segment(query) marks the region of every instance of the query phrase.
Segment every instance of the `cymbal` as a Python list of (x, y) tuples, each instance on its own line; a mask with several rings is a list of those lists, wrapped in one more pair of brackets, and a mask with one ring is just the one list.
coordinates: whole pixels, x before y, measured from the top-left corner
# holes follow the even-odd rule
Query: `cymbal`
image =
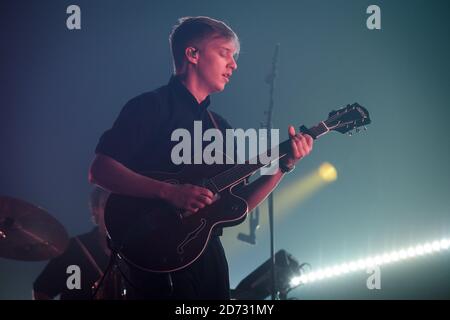
[(28, 261), (34, 261), (47, 260), (62, 254), (68, 245), (69, 239), (67, 232), (63, 226), (53, 217), (43, 209), (21, 200), (4, 196), (0, 196), (0, 257), (17, 260)]

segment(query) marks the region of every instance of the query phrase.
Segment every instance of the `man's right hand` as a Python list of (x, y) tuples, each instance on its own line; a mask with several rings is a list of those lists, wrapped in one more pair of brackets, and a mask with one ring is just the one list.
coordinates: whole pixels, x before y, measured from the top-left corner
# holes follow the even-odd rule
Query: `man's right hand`
[(112, 192), (115, 193), (145, 198), (159, 198), (166, 201), (177, 208), (194, 213), (212, 203), (214, 195), (210, 190), (198, 186), (187, 184), (176, 185), (152, 179), (134, 172), (112, 158), (98, 153), (91, 166), (89, 178), (91, 183), (95, 183)]
[(201, 187), (189, 184), (167, 184), (163, 193), (163, 197), (161, 197), (175, 207), (184, 210), (195, 213), (200, 209), (205, 207), (206, 205), (210, 205), (213, 201), (214, 194), (208, 189)]

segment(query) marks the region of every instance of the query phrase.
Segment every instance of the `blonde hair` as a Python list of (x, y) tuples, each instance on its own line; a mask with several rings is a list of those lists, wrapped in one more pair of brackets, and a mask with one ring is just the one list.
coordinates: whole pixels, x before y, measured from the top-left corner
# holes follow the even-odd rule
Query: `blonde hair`
[(183, 17), (179, 19), (177, 24), (173, 27), (169, 37), (169, 41), (172, 54), (175, 72), (181, 69), (185, 62), (185, 49), (190, 46), (198, 46), (201, 41), (210, 37), (214, 37), (214, 36), (235, 41), (237, 50), (236, 55), (239, 53), (240, 47), (239, 39), (235, 32), (226, 24), (224, 22), (205, 16), (199, 16), (195, 17)]

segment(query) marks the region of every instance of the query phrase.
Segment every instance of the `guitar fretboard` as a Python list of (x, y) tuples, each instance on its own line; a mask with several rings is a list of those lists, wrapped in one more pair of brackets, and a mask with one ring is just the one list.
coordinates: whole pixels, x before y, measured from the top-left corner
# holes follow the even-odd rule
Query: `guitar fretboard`
[[(208, 184), (219, 192), (231, 186), (240, 182), (261, 168), (268, 165), (267, 161), (261, 162), (261, 155), (259, 155), (255, 158), (242, 164), (237, 164), (223, 172), (210, 179)], [(264, 153), (265, 158), (269, 157), (269, 163), (284, 158), (290, 151), (290, 138), (277, 146), (271, 149), (270, 153)], [(323, 121), (317, 125), (306, 130), (308, 134), (310, 134), (315, 139), (328, 132), (329, 130)], [(276, 148), (278, 148), (278, 153), (276, 152)]]

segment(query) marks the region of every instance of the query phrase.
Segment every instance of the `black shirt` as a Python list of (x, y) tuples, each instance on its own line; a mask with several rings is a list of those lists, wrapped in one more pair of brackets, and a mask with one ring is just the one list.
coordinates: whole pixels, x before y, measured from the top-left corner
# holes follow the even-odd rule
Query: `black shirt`
[[(176, 76), (172, 76), (168, 84), (150, 92), (144, 93), (132, 99), (125, 105), (111, 128), (102, 135), (96, 148), (96, 152), (110, 157), (136, 172), (158, 171), (173, 172), (179, 171), (182, 165), (175, 165), (171, 158), (171, 152), (173, 148), (180, 141), (171, 141), (172, 132), (176, 129), (187, 129), (194, 140), (194, 121), (202, 121), (202, 137), (205, 130), (215, 127), (207, 111), (210, 101), (209, 95), (200, 105), (195, 98)], [(225, 129), (231, 128), (230, 124), (218, 114), (212, 112), (215, 121), (222, 133), (223, 137), (227, 136)], [(222, 228), (214, 228), (212, 234), (216, 236), (222, 235)], [(194, 154), (191, 150), (191, 163), (193, 163)], [(223, 139), (223, 151), (227, 149)], [(203, 149), (209, 142), (203, 142)], [(236, 158), (238, 153), (234, 152)]]
[[(64, 253), (50, 261), (35, 281), (33, 287), (34, 291), (44, 293), (53, 299), (60, 294), (60, 300), (69, 300), (73, 299), (80, 300), (88, 300), (92, 299), (92, 287), (96, 281), (100, 279), (101, 275), (98, 270), (97, 267), (104, 271), (108, 264), (109, 258), (100, 245), (98, 228), (94, 228), (90, 233), (83, 234), (77, 237), (85, 247), (98, 266), (94, 266), (75, 238), (71, 238), (68, 246)], [(67, 281), (70, 276), (75, 274), (71, 272), (67, 273), (67, 268), (72, 265), (79, 266), (81, 288), (68, 289)]]
[[(186, 129), (194, 138), (194, 121), (202, 121), (202, 136), (207, 129), (216, 128), (207, 111), (210, 104), (209, 96), (200, 105), (195, 98), (176, 76), (172, 76), (168, 84), (153, 91), (142, 94), (132, 99), (125, 105), (111, 128), (102, 135), (96, 148), (96, 152), (110, 157), (136, 172), (158, 171), (175, 172), (182, 170), (182, 165), (175, 165), (171, 158), (172, 148), (180, 142), (171, 140), (171, 135), (175, 129)], [(229, 295), (229, 284), (228, 267), (224, 251), (219, 238), (223, 230), (219, 227), (212, 230), (213, 236), (201, 257), (189, 266), (181, 270), (171, 273), (173, 284), (173, 293), (167, 294), (168, 284), (166, 274), (143, 272), (134, 268), (130, 268), (131, 279), (138, 298), (160, 298), (169, 297), (174, 298), (227, 299)], [(230, 124), (218, 114), (211, 112), (217, 125), (225, 138), (227, 129), (231, 128)], [(191, 147), (191, 163), (195, 156)], [(236, 162), (237, 155), (235, 142), (234, 158)], [(203, 142), (203, 150), (209, 142)], [(227, 151), (226, 145), (222, 145), (223, 151)]]
[[(188, 130), (194, 139), (194, 121), (202, 121), (203, 131), (215, 127), (206, 111), (210, 103), (209, 95), (200, 105), (195, 98), (176, 76), (172, 76), (168, 84), (153, 91), (142, 94), (130, 100), (123, 108), (111, 129), (107, 130), (102, 136), (96, 148), (96, 152), (110, 157), (121, 163), (130, 169), (137, 172), (152, 171), (179, 171), (181, 168), (173, 163), (171, 157), (171, 150), (179, 141), (171, 141), (172, 132), (176, 129), (182, 128)], [(225, 129), (231, 128), (227, 121), (214, 112), (213, 117), (225, 137)]]

